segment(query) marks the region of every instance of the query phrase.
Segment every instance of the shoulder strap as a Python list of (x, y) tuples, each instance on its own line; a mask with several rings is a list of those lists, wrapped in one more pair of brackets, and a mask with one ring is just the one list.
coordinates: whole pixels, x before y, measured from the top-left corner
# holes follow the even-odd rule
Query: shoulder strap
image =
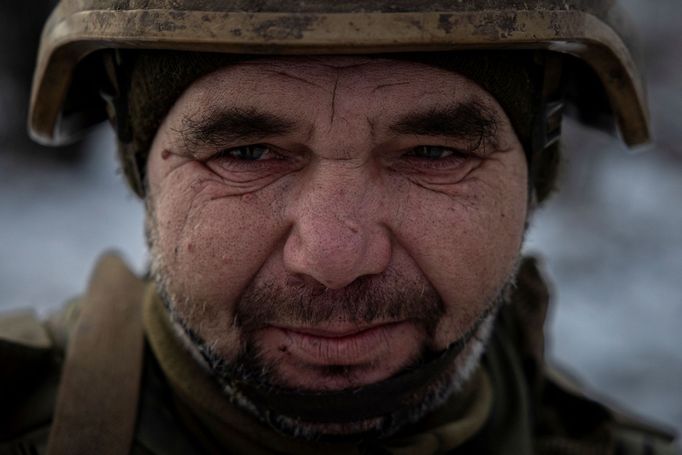
[(138, 402), (143, 356), (142, 300), (145, 286), (143, 282), (130, 272), (122, 260), (114, 254), (106, 254), (98, 262), (89, 284), (87, 294), (83, 300), (80, 317), (68, 345), (48, 447), (48, 455), (76, 455), (85, 454), (116, 455), (129, 453), (132, 443)]

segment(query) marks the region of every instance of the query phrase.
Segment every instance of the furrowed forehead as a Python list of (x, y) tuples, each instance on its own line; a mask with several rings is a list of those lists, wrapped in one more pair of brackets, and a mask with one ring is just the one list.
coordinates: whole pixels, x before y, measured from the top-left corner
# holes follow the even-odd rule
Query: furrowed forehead
[(238, 77), (242, 83), (263, 83), (279, 79), (283, 84), (296, 82), (309, 83), (322, 82), (340, 77), (351, 80), (364, 80), (369, 83), (402, 79), (423, 80), (427, 77), (438, 77), (451, 80), (467, 79), (458, 73), (421, 62), (399, 59), (365, 56), (327, 56), (323, 57), (301, 56), (301, 57), (255, 58), (222, 67), (202, 77), (192, 84), (208, 88), (215, 84), (226, 81), (231, 81)]
[[(258, 101), (267, 102), (269, 97), (290, 98), (292, 88), (313, 95), (331, 95), (337, 91), (341, 100), (354, 98), (360, 94), (368, 100), (381, 100), (391, 106), (393, 99), (407, 100), (411, 98), (417, 103), (441, 100), (445, 103), (450, 103), (454, 100), (466, 101), (473, 100), (486, 105), (495, 104), (492, 96), (477, 84), (456, 72), (439, 68), (423, 63), (395, 59), (345, 56), (341, 57), (294, 57), (254, 59), (223, 67), (204, 76), (192, 84), (187, 92), (196, 99), (196, 104), (207, 106), (229, 99), (238, 102)], [(281, 107), (286, 109), (310, 100), (300, 97), (298, 103)]]
[(195, 82), (187, 91), (174, 109), (172, 130), (188, 151), (201, 146), (214, 147), (228, 143), (263, 141), (276, 137), (287, 137), (302, 143), (331, 134), (331, 128), (340, 128), (377, 143), (407, 136), (447, 137), (469, 141), (495, 143), (499, 125), (504, 123), (505, 114), (488, 93), (471, 81), (456, 73), (416, 62), (366, 57), (258, 59), (221, 68)]

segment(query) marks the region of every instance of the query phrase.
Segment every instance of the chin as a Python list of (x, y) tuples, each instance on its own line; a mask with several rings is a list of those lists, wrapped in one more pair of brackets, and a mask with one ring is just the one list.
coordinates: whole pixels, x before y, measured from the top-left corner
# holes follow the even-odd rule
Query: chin
[[(387, 378), (380, 379), (374, 382), (367, 382), (369, 377), (347, 375), (348, 371), (336, 371), (334, 366), (326, 367), (331, 370), (321, 376), (325, 382), (311, 386), (312, 382), (299, 380), (305, 387), (290, 387), (287, 380), (282, 379), (275, 368), (262, 366), (262, 354), (254, 347), (245, 350), (235, 362), (208, 360), (226, 395), (234, 405), (282, 433), (298, 438), (309, 440), (339, 442), (390, 436), (406, 426), (418, 421), (441, 406), (467, 383), (476, 371), (493, 327), (496, 310), (485, 316), (475, 328), (455, 357), (436, 373), (421, 382), (412, 384), (402, 396), (394, 396), (391, 391), (394, 383), (399, 378), (419, 368), (430, 368), (430, 363), (420, 358), (421, 365), (411, 364)], [(368, 390), (386, 402), (397, 405), (380, 415), (367, 417), (368, 406), (359, 398), (355, 404), (359, 416), (355, 418), (346, 411), (346, 418), (334, 422), (335, 410), (332, 405), (320, 420), (299, 417), (298, 410), (313, 407), (326, 400), (340, 399), (352, 401)], [(279, 408), (268, 406), (276, 401), (277, 392), (297, 399), (298, 409)], [(249, 380), (251, 387), (245, 389), (240, 385)]]

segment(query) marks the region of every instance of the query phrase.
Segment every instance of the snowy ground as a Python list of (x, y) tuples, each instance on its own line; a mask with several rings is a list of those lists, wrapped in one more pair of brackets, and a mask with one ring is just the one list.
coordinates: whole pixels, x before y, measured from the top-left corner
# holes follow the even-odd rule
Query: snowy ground
[[(682, 431), (682, 199), (682, 135), (679, 123), (682, 116), (682, 45), (676, 26), (671, 25), (682, 13), (679, 0), (639, 3), (628, 0), (647, 39), (651, 103), (658, 141), (647, 153), (633, 154), (622, 149), (615, 141), (598, 133), (584, 131), (569, 121), (565, 127), (567, 156), (561, 193), (537, 215), (528, 238), (527, 251), (541, 253), (556, 290), (557, 304), (549, 318), (549, 357), (568, 366), (598, 394)], [(116, 170), (111, 135), (106, 129), (89, 138), (84, 159), (67, 163), (26, 154), (0, 152), (0, 310), (32, 306), (43, 312), (82, 290), (94, 260), (104, 249), (117, 248), (139, 272), (145, 264), (141, 204), (126, 190)]]

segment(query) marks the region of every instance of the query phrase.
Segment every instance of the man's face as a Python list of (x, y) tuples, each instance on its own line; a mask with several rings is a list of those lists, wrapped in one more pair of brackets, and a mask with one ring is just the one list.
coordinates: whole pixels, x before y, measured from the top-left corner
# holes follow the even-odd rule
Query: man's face
[(523, 235), (527, 206), (527, 172), (523, 150), (503, 110), (486, 91), (460, 75), (418, 63), (353, 57), (258, 59), (223, 68), (194, 82), (177, 101), (157, 133), (148, 161), (150, 240), (156, 277), (176, 319), (213, 360), (229, 365), (250, 354), (246, 364), (267, 373), (267, 381), (279, 387), (307, 391), (335, 391), (380, 382), (419, 362), (426, 353), (442, 351), (456, 341), (466, 343), (453, 366), (452, 381), (462, 380), (480, 355), (480, 345), (504, 290), (513, 277)]

